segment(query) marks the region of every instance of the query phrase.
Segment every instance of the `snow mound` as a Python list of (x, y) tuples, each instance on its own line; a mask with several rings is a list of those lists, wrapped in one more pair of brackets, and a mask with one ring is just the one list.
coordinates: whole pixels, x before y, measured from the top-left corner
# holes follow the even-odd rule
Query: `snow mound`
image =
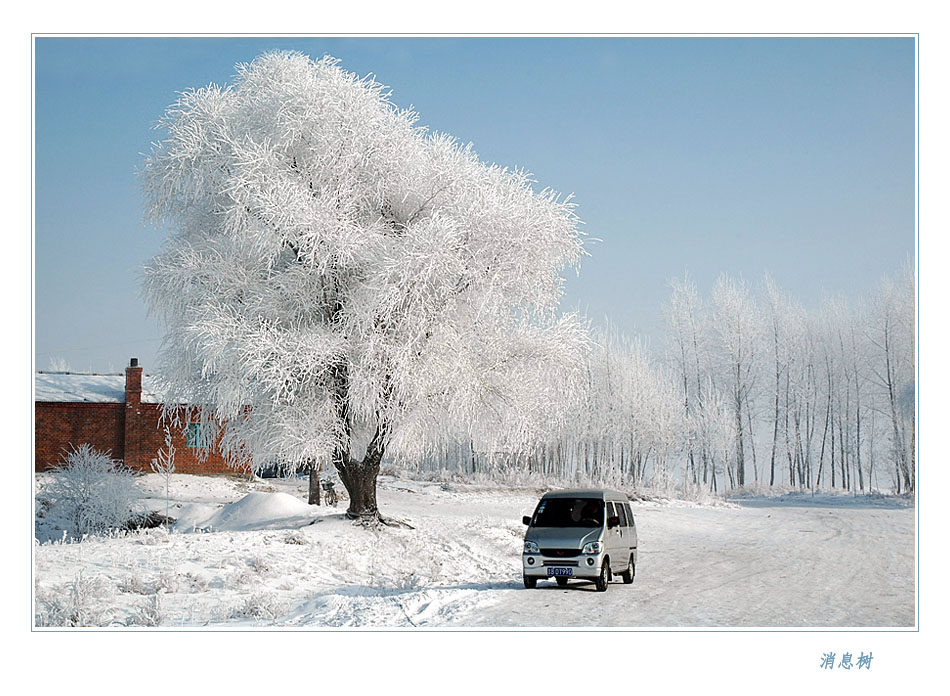
[(315, 513), (313, 507), (301, 500), (289, 494), (280, 492), (253, 492), (232, 503), (224, 506), (212, 512), (208, 506), (200, 505), (190, 505), (183, 509), (176, 525), (176, 529), (201, 529), (219, 531), (243, 531), (295, 527), (311, 522)]
[(179, 511), (172, 516), (178, 518), (172, 527), (173, 530), (179, 532), (188, 532), (206, 528), (206, 522), (217, 512), (219, 508), (211, 505), (196, 503), (183, 505)]

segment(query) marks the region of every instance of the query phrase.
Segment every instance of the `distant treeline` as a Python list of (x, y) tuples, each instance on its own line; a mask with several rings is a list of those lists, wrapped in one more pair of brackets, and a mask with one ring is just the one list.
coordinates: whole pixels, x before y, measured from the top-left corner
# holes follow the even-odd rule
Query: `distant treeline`
[(607, 329), (595, 330), (587, 367), (587, 390), (573, 396), (573, 416), (541, 445), (519, 451), (494, 452), (470, 441), (460, 440), (423, 465), (486, 473), (525, 470), (546, 477), (608, 484), (717, 491), (778, 486), (814, 490), (911, 492), (915, 487), (915, 291), (913, 271), (908, 264), (894, 277), (884, 277), (862, 302), (850, 303), (834, 297), (809, 310), (767, 276), (757, 286), (723, 275), (705, 298), (688, 276), (671, 282), (671, 296), (665, 309), (666, 331), (663, 354), (650, 355), (640, 340)]

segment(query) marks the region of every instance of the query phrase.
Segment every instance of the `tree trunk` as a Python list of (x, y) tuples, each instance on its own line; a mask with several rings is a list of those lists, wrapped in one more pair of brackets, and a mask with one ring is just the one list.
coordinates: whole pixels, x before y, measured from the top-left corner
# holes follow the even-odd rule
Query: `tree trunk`
[(829, 395), (826, 407), (826, 414), (821, 444), (820, 454), (819, 469), (817, 475), (816, 488), (820, 487), (822, 470), (823, 466), (830, 416), (831, 403)]
[(361, 461), (350, 459), (336, 467), (342, 482), (348, 493), (350, 502), (346, 514), (347, 518), (368, 521), (379, 520), (379, 514), (376, 497), (376, 483), (379, 470), (379, 462), (368, 461), (369, 457)]
[(745, 482), (744, 475), (745, 471), (744, 452), (742, 411), (743, 401), (741, 390), (740, 366), (737, 364), (735, 372), (736, 374), (736, 384), (734, 398), (736, 429), (736, 476), (733, 486), (737, 483), (739, 487), (743, 487)]
[(754, 481), (757, 486), (759, 484), (756, 453), (755, 446), (755, 440), (751, 415), (751, 406), (748, 399), (746, 402), (746, 410), (749, 438), (750, 448), (752, 456), (754, 476)]
[(856, 415), (856, 462), (859, 481), (858, 481), (861, 492), (863, 493), (865, 489), (861, 455), (861, 414), (860, 405), (858, 405)]
[(916, 437), (915, 433), (916, 423), (916, 393), (914, 406), (911, 410), (910, 417), (910, 445), (908, 454), (909, 460), (909, 480), (910, 490), (916, 490)]
[(334, 459), (334, 464), (347, 491), (350, 500), (346, 515), (350, 519), (372, 522), (381, 520), (376, 499), (376, 484), (384, 449), (384, 433), (378, 428), (361, 462), (350, 458), (347, 452), (338, 452)]
[(839, 417), (837, 412), (832, 406), (832, 411), (830, 429), (830, 462), (831, 484), (833, 490), (837, 486), (836, 479), (836, 451), (840, 456), (841, 444), (836, 438), (836, 419)]
[(773, 437), (770, 460), (770, 472), (769, 485), (770, 487), (774, 486), (775, 478), (775, 463), (777, 447), (777, 443), (779, 424), (779, 397), (778, 386), (776, 387), (775, 404), (775, 408), (773, 424)]
[(315, 505), (320, 505), (321, 502), (319, 469), (314, 461), (310, 466), (309, 477), (309, 481), (308, 504)]
[(842, 472), (842, 479), (844, 488), (847, 490), (851, 490), (851, 481), (849, 463), (851, 458), (850, 445), (850, 439), (846, 429), (844, 433), (840, 433), (841, 429), (840, 420), (839, 423), (839, 439), (843, 444), (845, 456), (843, 460), (844, 468)]

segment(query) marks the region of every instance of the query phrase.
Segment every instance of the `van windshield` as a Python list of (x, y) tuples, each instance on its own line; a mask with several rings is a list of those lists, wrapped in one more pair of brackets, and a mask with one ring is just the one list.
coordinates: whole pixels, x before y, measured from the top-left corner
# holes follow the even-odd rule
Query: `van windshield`
[(585, 498), (551, 498), (541, 500), (532, 520), (532, 527), (598, 527), (603, 526), (604, 500)]

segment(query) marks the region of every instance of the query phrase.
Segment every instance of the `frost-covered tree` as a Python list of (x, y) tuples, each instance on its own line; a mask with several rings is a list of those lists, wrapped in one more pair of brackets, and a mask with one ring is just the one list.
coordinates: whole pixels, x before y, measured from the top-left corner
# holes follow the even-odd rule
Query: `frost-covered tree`
[(731, 413), (726, 397), (713, 385), (711, 377), (707, 379), (691, 420), (708, 458), (709, 479), (707, 484), (704, 478), (704, 484), (709, 486), (711, 490), (718, 491), (717, 472), (726, 468), (735, 451), (736, 435), (736, 420)]
[[(874, 295), (849, 301), (839, 297), (826, 298), (816, 307), (807, 309), (766, 274), (757, 298), (744, 283), (721, 275), (711, 292), (707, 319), (700, 295), (688, 277), (671, 281), (671, 297), (667, 306), (668, 356), (676, 377), (678, 397), (687, 417), (687, 435), (683, 444), (686, 479), (696, 480), (696, 457), (702, 455), (703, 471), (714, 458), (731, 486), (741, 486), (749, 453), (756, 474), (756, 445), (767, 447), (769, 484), (814, 489), (868, 490), (874, 486), (875, 463), (890, 463), (897, 491), (914, 489), (914, 279), (912, 269), (905, 267), (897, 278), (884, 278)], [(731, 427), (722, 426), (723, 404), (731, 415)], [(731, 456), (723, 457), (723, 443), (731, 443)]]
[(157, 453), (157, 457), (152, 459), (150, 463), (150, 467), (152, 471), (163, 479), (165, 494), (165, 518), (167, 523), (170, 504), (170, 490), (171, 476), (176, 471), (175, 456), (175, 449), (170, 429), (167, 425), (165, 428), (164, 448), (160, 448)]
[[(665, 308), (665, 316), (669, 340), (669, 352), (681, 385), (685, 419), (689, 422), (694, 419), (697, 405), (702, 396), (703, 373), (707, 370), (706, 341), (704, 333), (706, 323), (698, 290), (687, 273), (682, 280), (674, 278), (670, 281), (671, 297)], [(686, 441), (687, 475), (697, 484), (699, 477), (699, 458), (702, 462), (703, 482), (708, 480), (708, 453), (701, 438), (695, 437), (702, 432), (693, 428), (691, 435)]]
[(767, 274), (764, 282), (765, 288), (768, 344), (771, 352), (770, 358), (774, 385), (772, 395), (774, 407), (772, 411), (772, 442), (770, 454), (770, 464), (769, 485), (775, 485), (775, 465), (778, 447), (781, 418), (781, 402), (783, 379), (788, 377), (790, 357), (788, 353), (789, 342), (783, 321), (786, 315), (786, 300), (771, 276)]
[(755, 299), (744, 282), (722, 275), (717, 280), (712, 290), (713, 321), (717, 361), (722, 383), (729, 392), (736, 426), (735, 451), (735, 483), (740, 487), (745, 485), (746, 449), (751, 449), (754, 463), (754, 436), (752, 430), (751, 404), (757, 373), (760, 354), (760, 337), (761, 323)]
[(51, 481), (36, 495), (39, 509), (36, 534), (42, 541), (62, 534), (66, 537), (80, 539), (86, 535), (97, 534), (126, 527), (141, 512), (141, 491), (137, 482), (137, 474), (118, 460), (112, 459), (109, 453), (96, 450), (86, 442), (64, 453), (60, 464), (52, 470)]
[(394, 107), (382, 84), (344, 71), (331, 57), (316, 61), (297, 53), (269, 53), (241, 66), (232, 85), (185, 91), (159, 124), (167, 133), (145, 162), (143, 174), (149, 218), (172, 228), (167, 242), (145, 269), (146, 298), (167, 329), (159, 367), (170, 403), (193, 403), (208, 428), (225, 422), (220, 443), (225, 452), (258, 468), (273, 462), (292, 469), (332, 462), (350, 496), (349, 517), (377, 518), (376, 478), (383, 455), (418, 458), (460, 430), (499, 451), (537, 441), (559, 421), (561, 394), (581, 388), (587, 338), (578, 318), (556, 314), (562, 288), (561, 269), (577, 264), (584, 252), (572, 203), (549, 190), (534, 191), (529, 173), (482, 164), (470, 146), (417, 126), (415, 113)]
[(881, 410), (887, 414), (890, 422), (891, 439), (898, 490), (911, 491), (916, 489), (915, 425), (916, 399), (915, 352), (916, 334), (915, 315), (916, 283), (913, 269), (908, 263), (903, 266), (897, 278), (885, 277), (873, 298), (869, 334), (874, 358), (872, 364), (872, 380), (882, 395), (884, 404)]
[[(586, 375), (588, 388), (571, 399), (569, 394), (563, 396), (571, 405), (573, 415), (563, 429), (548, 443), (562, 474), (577, 476), (577, 481), (616, 486), (635, 484), (670, 482), (672, 456), (680, 450), (685, 434), (686, 424), (678, 398), (676, 379), (651, 358), (641, 341), (610, 328), (592, 330), (593, 344), (587, 360)], [(645, 475), (652, 465), (652, 476)]]

